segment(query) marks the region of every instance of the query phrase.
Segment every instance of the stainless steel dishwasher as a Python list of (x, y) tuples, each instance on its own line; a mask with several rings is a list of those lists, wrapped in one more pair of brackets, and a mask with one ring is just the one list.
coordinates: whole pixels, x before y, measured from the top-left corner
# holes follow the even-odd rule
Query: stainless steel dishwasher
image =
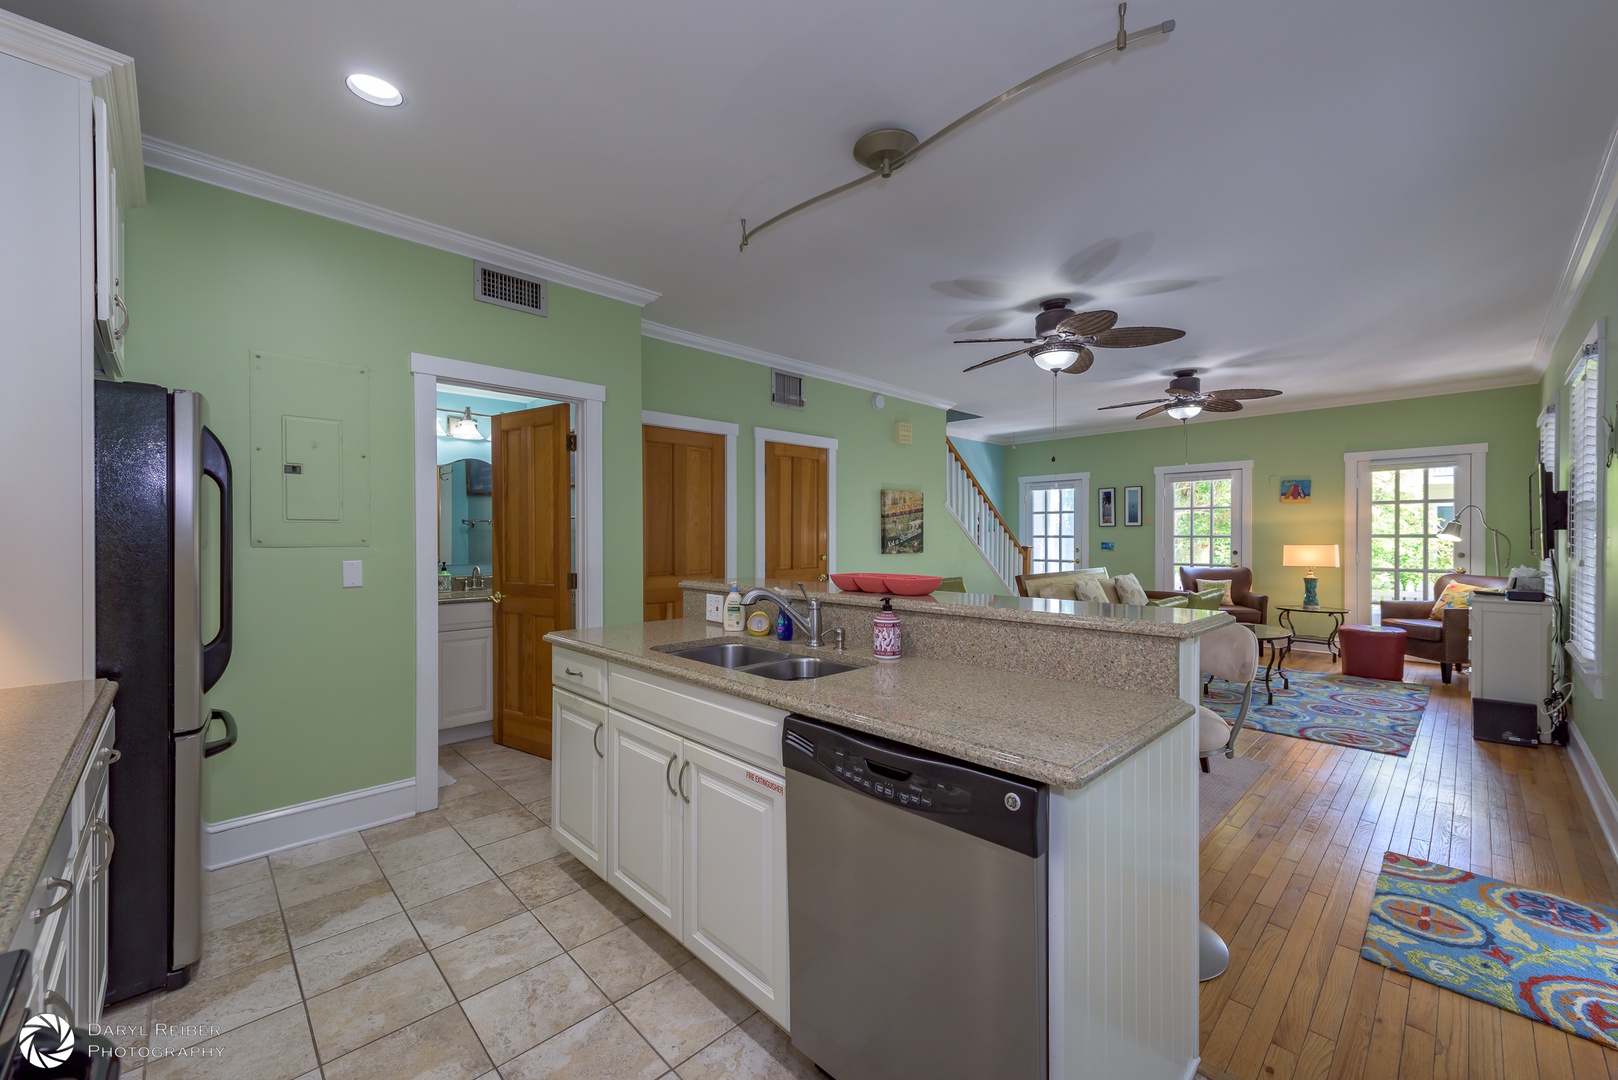
[(785, 728), (791, 1035), (793, 1044), (836, 1080), (985, 1080), (1045, 1080), (1047, 1076), (1046, 790), (1041, 784), (793, 714)]

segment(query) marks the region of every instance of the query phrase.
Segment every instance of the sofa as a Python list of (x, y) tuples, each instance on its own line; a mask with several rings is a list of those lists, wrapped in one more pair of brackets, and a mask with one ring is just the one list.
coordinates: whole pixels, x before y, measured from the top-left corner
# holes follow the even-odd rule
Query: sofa
[[(1051, 598), (1073, 600), (1072, 586), (1081, 576), (1097, 579), (1109, 601), (1113, 603), (1120, 602), (1110, 574), (1105, 567), (1090, 567), (1069, 571), (1032, 575), (1017, 575), (1016, 580), (1019, 595), (1026, 597)], [(1145, 590), (1148, 600), (1154, 600), (1178, 597), (1188, 597), (1193, 594), (1179, 591)]]
[(1204, 587), (1203, 582), (1214, 580), (1231, 580), (1231, 595), (1234, 603), (1220, 606), (1220, 610), (1227, 612), (1240, 622), (1254, 624), (1268, 623), (1268, 596), (1252, 591), (1252, 571), (1245, 567), (1179, 567), (1179, 577), (1185, 590), (1194, 591)]
[(1449, 574), (1438, 578), (1435, 584), (1435, 599), (1415, 601), (1380, 601), (1381, 626), (1405, 630), (1405, 655), (1440, 663), (1442, 682), (1451, 683), (1454, 666), (1469, 662), (1469, 608), (1450, 608), (1445, 610), (1441, 621), (1432, 617), (1435, 601), (1449, 584), (1456, 582), (1486, 588), (1505, 588), (1506, 578), (1461, 574)]

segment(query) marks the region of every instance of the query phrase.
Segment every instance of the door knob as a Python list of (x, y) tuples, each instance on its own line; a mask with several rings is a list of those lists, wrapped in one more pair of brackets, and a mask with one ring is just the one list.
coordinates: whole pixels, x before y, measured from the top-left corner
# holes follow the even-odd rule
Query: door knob
[(492, 603), (496, 605), (500, 604), (503, 598), (503, 594), (497, 591), (490, 593), (490, 599)]
[(828, 556), (824, 554), (819, 557), (820, 561), (824, 563), (828, 561)]

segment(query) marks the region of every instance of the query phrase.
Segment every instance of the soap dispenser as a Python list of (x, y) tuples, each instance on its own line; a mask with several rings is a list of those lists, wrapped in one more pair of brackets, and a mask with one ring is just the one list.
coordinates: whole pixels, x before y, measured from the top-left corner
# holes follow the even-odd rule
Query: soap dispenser
[(741, 596), (738, 589), (737, 582), (730, 582), (730, 591), (726, 599), (723, 621), (723, 629), (727, 632), (741, 632), (744, 627), (744, 616)]
[(893, 610), (890, 597), (883, 597), (882, 608), (873, 618), (873, 655), (880, 661), (897, 661), (900, 657), (900, 623), (898, 615)]

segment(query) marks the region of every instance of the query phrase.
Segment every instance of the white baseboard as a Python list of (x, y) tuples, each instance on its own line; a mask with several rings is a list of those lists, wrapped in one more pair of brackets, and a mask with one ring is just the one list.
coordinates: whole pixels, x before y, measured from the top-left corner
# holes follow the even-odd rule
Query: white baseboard
[(492, 721), (478, 723), (447, 729), (440, 729), (438, 737), (438, 745), (443, 746), (475, 739), (492, 739)]
[(309, 843), (346, 834), (410, 816), (416, 812), (415, 779), (408, 779), (216, 823), (204, 823), (202, 858), (204, 868), (212, 870)]
[(1618, 861), (1618, 802), (1593, 758), (1576, 725), (1570, 721), (1569, 756), (1579, 780), (1594, 810), (1610, 852)]
[(1184, 1080), (1196, 1080), (1200, 1064), (1200, 1056), (1191, 1059), (1187, 1070), (1184, 1076)]

